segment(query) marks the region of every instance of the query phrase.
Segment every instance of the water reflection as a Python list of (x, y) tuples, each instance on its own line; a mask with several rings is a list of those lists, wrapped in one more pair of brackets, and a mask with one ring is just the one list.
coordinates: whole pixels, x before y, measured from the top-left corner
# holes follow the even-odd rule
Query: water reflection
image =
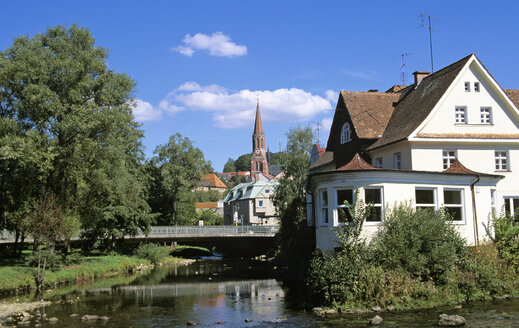
[[(185, 327), (188, 320), (196, 322), (198, 327), (326, 327), (369, 327), (368, 320), (374, 314), (352, 315), (340, 318), (318, 318), (290, 306), (287, 298), (295, 294), (280, 282), (272, 278), (269, 266), (262, 262), (203, 260), (188, 266), (183, 265), (162, 267), (125, 285), (78, 290), (65, 296), (68, 300), (81, 296), (77, 303), (50, 306), (44, 310), (49, 317), (55, 316), (59, 318), (59, 327), (91, 327), (96, 326), (124, 328), (139, 327)], [(403, 327), (436, 327), (439, 313), (459, 314), (467, 318), (467, 327), (519, 327), (519, 299), (506, 301), (477, 303), (458, 309), (447, 307), (418, 311), (381, 314), (384, 319), (384, 326)], [(80, 317), (71, 317), (70, 314), (91, 314), (111, 317), (109, 322), (81, 322)], [(50, 327), (50, 323), (44, 322), (43, 326)]]

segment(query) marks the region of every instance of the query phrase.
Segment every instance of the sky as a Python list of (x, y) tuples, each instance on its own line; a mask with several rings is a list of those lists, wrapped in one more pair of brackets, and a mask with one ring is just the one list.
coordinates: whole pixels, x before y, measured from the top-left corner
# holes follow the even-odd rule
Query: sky
[[(519, 26), (516, 22), (519, 2), (513, 1), (301, 1), (130, 1), (40, 1), (22, 1), (3, 1), (0, 23), (0, 52), (11, 46), (15, 37), (23, 35), (34, 36), (52, 26), (77, 24), (90, 30), (98, 45), (110, 49), (108, 64), (111, 69), (128, 75), (136, 81), (134, 116), (142, 125), (146, 157), (151, 158), (156, 147), (167, 143), (171, 135), (178, 133), (190, 139), (212, 163), (215, 170), (221, 172), (226, 161), (252, 151), (251, 139), (257, 99), (259, 100), (266, 143), (274, 153), (285, 147), (287, 130), (300, 126), (311, 126), (322, 145), (326, 145), (329, 129), (340, 90), (363, 91), (374, 89), (385, 91), (395, 84), (402, 84), (402, 71), (408, 85), (414, 71), (431, 71), (431, 52), (427, 17), (424, 24), (423, 17), (430, 16), (432, 25), (433, 69), (438, 70), (474, 52), (503, 88), (519, 89)], [(402, 54), (406, 63), (402, 69)]]

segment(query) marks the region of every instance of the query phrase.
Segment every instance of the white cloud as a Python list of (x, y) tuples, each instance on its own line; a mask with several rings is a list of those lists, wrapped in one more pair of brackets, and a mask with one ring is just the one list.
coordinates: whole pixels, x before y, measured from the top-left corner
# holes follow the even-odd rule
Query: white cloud
[(186, 34), (183, 40), (184, 45), (173, 48), (171, 49), (187, 56), (192, 56), (195, 51), (200, 50), (208, 50), (211, 56), (226, 57), (233, 57), (242, 56), (247, 54), (247, 47), (243, 45), (239, 45), (231, 41), (230, 37), (220, 32), (216, 32), (211, 35), (207, 35), (202, 33), (198, 33), (193, 36)]
[(248, 126), (254, 118), (257, 98), (259, 98), (262, 117), (263, 121), (278, 122), (297, 122), (308, 120), (317, 114), (328, 111), (331, 107), (330, 103), (327, 99), (298, 88), (252, 91), (247, 89), (230, 92), (220, 86), (215, 85), (201, 86), (194, 82), (187, 82), (168, 94), (166, 98), (161, 102), (160, 107), (164, 109), (175, 106), (195, 111), (204, 111), (213, 112), (213, 119), (217, 125), (223, 128), (232, 128)]
[(296, 88), (284, 88), (273, 90), (242, 90), (230, 91), (219, 85), (208, 85), (204, 86), (189, 80), (167, 94), (157, 107), (153, 107), (150, 103), (141, 100), (137, 100), (134, 110), (134, 115), (138, 121), (148, 121), (162, 119), (162, 113), (173, 115), (181, 111), (196, 111), (212, 113), (212, 118), (216, 125), (222, 128), (239, 128), (249, 126), (254, 119), (257, 99), (259, 98), (262, 118), (263, 122), (297, 123), (311, 120), (315, 115), (328, 112), (331, 107), (330, 101), (324, 97)]
[(155, 108), (148, 102), (137, 99), (134, 104), (133, 109), (132, 107), (133, 114), (136, 120), (140, 122), (148, 121), (157, 120), (161, 119), (162, 113), (160, 109)]
[(339, 94), (339, 92), (332, 90), (327, 90), (325, 93), (325, 95), (326, 99), (330, 101), (332, 104), (336, 104), (338, 100)]

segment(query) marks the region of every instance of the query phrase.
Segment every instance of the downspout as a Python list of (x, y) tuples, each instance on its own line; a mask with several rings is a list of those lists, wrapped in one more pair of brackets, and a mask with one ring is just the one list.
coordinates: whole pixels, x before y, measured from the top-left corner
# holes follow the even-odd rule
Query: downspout
[(475, 180), (470, 186), (472, 197), (473, 218), (475, 243), (476, 246), (479, 245), (478, 223), (477, 218), (476, 204), (475, 191), (475, 186), (480, 180), (480, 175), (477, 175)]

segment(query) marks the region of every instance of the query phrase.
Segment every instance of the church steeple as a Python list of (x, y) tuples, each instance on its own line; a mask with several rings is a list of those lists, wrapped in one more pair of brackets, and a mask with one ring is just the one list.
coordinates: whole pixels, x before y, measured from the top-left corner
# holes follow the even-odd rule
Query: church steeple
[(268, 162), (266, 157), (265, 146), (265, 137), (263, 132), (262, 125), (260, 110), (259, 105), (259, 98), (257, 102), (256, 114), (253, 135), (252, 136), (252, 151), (253, 149), (251, 160), (251, 177), (253, 181), (258, 181), (259, 177), (259, 173), (263, 173), (266, 177), (268, 174)]

